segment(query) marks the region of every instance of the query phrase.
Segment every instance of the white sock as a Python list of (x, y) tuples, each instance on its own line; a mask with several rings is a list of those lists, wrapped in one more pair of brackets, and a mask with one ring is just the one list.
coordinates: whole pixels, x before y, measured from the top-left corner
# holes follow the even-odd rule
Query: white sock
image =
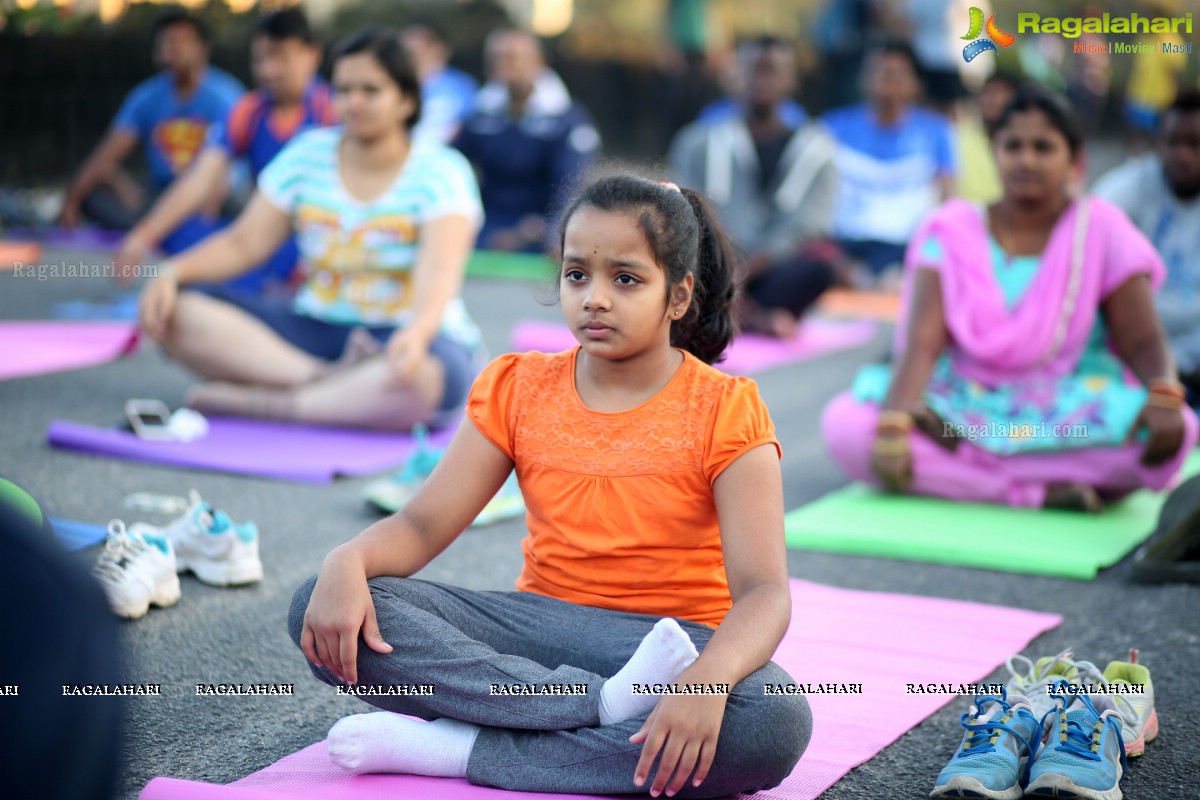
[(600, 721), (602, 725), (613, 724), (650, 712), (657, 703), (658, 696), (651, 694), (634, 695), (632, 689), (634, 684), (671, 683), (697, 659), (698, 652), (687, 634), (673, 618), (661, 619), (643, 640), (629, 661), (612, 677), (605, 682), (600, 691)]
[(480, 726), (446, 718), (429, 721), (418, 720), (390, 712), (376, 712), (345, 717), (330, 729), (327, 739), (330, 761), (353, 773), (401, 773), (440, 777), (466, 777), (468, 760)]

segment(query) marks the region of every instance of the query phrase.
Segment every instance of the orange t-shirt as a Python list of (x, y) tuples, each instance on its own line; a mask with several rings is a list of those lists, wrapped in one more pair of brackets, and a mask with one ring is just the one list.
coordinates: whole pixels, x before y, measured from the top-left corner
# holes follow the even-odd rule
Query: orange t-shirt
[(525, 564), (516, 588), (579, 604), (658, 616), (674, 616), (716, 626), (731, 607), (712, 484), (739, 455), (768, 442), (780, 449), (770, 417), (753, 380), (728, 376), (686, 353), (680, 369), (659, 393), (638, 407), (617, 414), (589, 410), (579, 398), (574, 382), (577, 349), (552, 355), (535, 352), (500, 356), (485, 369), (471, 388), (467, 413), (480, 432), (513, 460), (527, 508), (528, 535), (523, 542)]

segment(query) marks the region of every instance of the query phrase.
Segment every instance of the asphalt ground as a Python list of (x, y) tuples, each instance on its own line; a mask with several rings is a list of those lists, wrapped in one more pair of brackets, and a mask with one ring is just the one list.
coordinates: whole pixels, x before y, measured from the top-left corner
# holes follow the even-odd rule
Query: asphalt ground
[[(215, 589), (184, 576), (181, 602), (120, 627), (129, 680), (163, 684), (162, 696), (133, 699), (127, 706), (119, 797), (132, 798), (156, 774), (216, 782), (231, 782), (323, 737), (334, 721), (366, 706), (313, 680), (284, 628), (293, 589), (317, 570), (324, 554), (377, 518), (358, 498), (367, 479), (343, 479), (321, 486), (158, 467), (50, 449), (44, 440), (48, 424), (57, 417), (106, 426), (120, 421), (126, 398), (155, 396), (175, 408), (181, 401), (190, 376), (148, 346), (134, 356), (95, 368), (0, 383), (0, 473), (27, 487), (53, 515), (101, 523), (113, 517), (139, 518), (122, 508), (123, 497), (138, 490), (182, 495), (193, 488), (237, 519), (258, 522), (266, 573), (262, 583), (242, 589)], [(1131, 766), (1122, 787), (1130, 800), (1181, 800), (1200, 797), (1200, 691), (1200, 586), (1137, 586), (1129, 582), (1129, 558), (1088, 583), (899, 561), (789, 551), (789, 571), (792, 576), (848, 588), (900, 592), (1014, 606), (1062, 614), (1062, 626), (1036, 640), (1024, 653), (1035, 658), (1073, 646), (1078, 657), (1104, 664), (1137, 646), (1153, 677), (1163, 733)], [(788, 508), (809, 502), (846, 481), (822, 450), (818, 421), (823, 403), (848, 385), (857, 366), (886, 352), (890, 331), (882, 329), (873, 344), (757, 376), (784, 449), (783, 471)], [(822, 796), (830, 800), (924, 797), (961, 736), (959, 717), (966, 703), (954, 701), (845, 777)], [(512, 522), (466, 533), (419, 576), (479, 589), (511, 589), (521, 564), (522, 522)], [(557, 319), (557, 309), (540, 305), (530, 284), (470, 280), (464, 294), (493, 354), (505, 352), (510, 328), (521, 318)], [(53, 301), (104, 296), (117, 290), (105, 279), (31, 279), (0, 271), (0, 319), (47, 319)], [(206, 698), (194, 696), (195, 683), (260, 682), (296, 684), (293, 697)], [(107, 255), (49, 250), (42, 260), (105, 263)], [(5, 613), (36, 613), (36, 609), (5, 609)], [(892, 713), (884, 700), (875, 713)], [(989, 678), (1004, 679), (1002, 667)], [(78, 556), (93, 561), (95, 550)]]

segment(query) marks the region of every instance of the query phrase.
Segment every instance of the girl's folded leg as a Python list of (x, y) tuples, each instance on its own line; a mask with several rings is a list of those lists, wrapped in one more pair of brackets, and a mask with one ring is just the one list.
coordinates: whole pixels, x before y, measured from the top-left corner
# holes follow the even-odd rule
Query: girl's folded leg
[[(643, 746), (628, 741), (645, 720), (644, 716), (613, 725), (558, 731), (534, 731), (484, 727), (479, 730), (471, 750), (466, 776), (472, 783), (511, 790), (593, 794), (647, 793), (654, 779), (653, 770), (642, 787), (634, 785), (634, 773)], [(692, 787), (690, 777), (676, 796), (697, 798), (718, 797), (743, 792), (749, 793), (777, 786), (791, 771), (808, 745), (812, 727), (811, 711), (804, 696), (765, 696), (764, 684), (789, 684), (793, 680), (775, 663), (768, 663), (735, 686), (727, 703), (714, 761), (707, 777), (699, 787)]]
[[(648, 713), (653, 698), (632, 695), (629, 684), (672, 682), (697, 657), (693, 637), (702, 645), (712, 629), (684, 622), (691, 636), (676, 621), (581, 606), (526, 592), (479, 592), (415, 579), (380, 578), (369, 581), (380, 631), (393, 650), (383, 655), (359, 643), (357, 663), (359, 682), (353, 690), (366, 702), (384, 710), (426, 719), (449, 718), (480, 725), (542, 730), (558, 730), (589, 726)], [(292, 638), (298, 644), (314, 578), (297, 591), (288, 620)], [(316, 677), (329, 684), (340, 685), (338, 679), (322, 667), (311, 666)]]

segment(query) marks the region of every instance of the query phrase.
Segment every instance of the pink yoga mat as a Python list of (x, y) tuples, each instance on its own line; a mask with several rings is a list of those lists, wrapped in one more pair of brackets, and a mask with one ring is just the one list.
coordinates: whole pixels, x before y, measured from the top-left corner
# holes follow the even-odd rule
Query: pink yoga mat
[(119, 322), (67, 322), (18, 321), (14, 322), (0, 322), (0, 380), (11, 379), (88, 367), (108, 362), (134, 351), (137, 347), (138, 333), (135, 324)]
[[(1035, 636), (1060, 624), (1061, 616), (1010, 608), (930, 598), (839, 589), (793, 579), (793, 621), (774, 658), (799, 683), (862, 683), (862, 694), (809, 694), (815, 725), (810, 746), (792, 774), (777, 788), (752, 795), (759, 800), (813, 800), (852, 768), (864, 762), (955, 697), (906, 693), (906, 683), (967, 683), (983, 679), (1008, 656), (1023, 649)], [(144, 787), (139, 800), (279, 800), (284, 797), (326, 800), (386, 800), (411, 797), (458, 800), (577, 800), (582, 796), (513, 792), (474, 786), (463, 780), (391, 775), (351, 776), (329, 762), (321, 741), (228, 786), (157, 777)]]
[[(783, 341), (755, 334), (740, 334), (727, 350), (725, 360), (716, 365), (722, 371), (736, 375), (748, 375), (865, 344), (874, 337), (878, 326), (873, 322), (861, 320), (849, 321), (808, 318), (802, 321), (797, 336), (793, 339)], [(575, 347), (577, 342), (570, 330), (564, 324), (536, 321), (521, 321), (515, 327), (512, 336), (512, 347), (518, 351), (538, 350), (543, 352), (554, 353)]]
[[(414, 439), (406, 434), (376, 432), (236, 418), (211, 417), (208, 436), (186, 443), (146, 441), (127, 431), (95, 427), (62, 420), (52, 422), (47, 435), (51, 446), (118, 458), (182, 467), (318, 483), (330, 482), (338, 475), (361, 475), (375, 473), (399, 466), (414, 445)], [(431, 445), (448, 444), (456, 425), (430, 434)]]

